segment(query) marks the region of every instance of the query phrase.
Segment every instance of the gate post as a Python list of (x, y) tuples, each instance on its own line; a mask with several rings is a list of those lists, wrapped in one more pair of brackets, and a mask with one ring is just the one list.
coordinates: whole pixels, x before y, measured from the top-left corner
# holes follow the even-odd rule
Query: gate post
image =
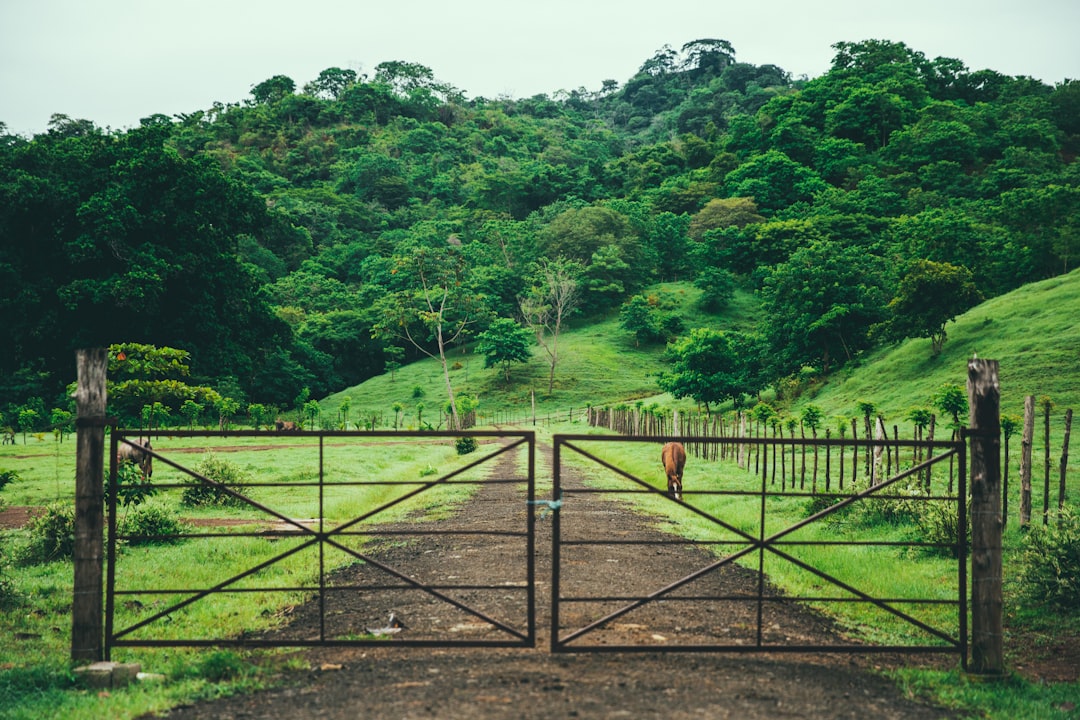
[(103, 473), (106, 396), (107, 350), (103, 348), (77, 350), (77, 388), (74, 395), (77, 407), (77, 455), (74, 533), (74, 590), (72, 610), (72, 635), (71, 660), (103, 660), (103, 550), (104, 546)]
[(1004, 675), (1003, 641), (1002, 551), (1000, 428), (1000, 392), (997, 361), (973, 358), (968, 363), (969, 428), (971, 437), (970, 477), (972, 539), (971, 557), (972, 649), (972, 672), (988, 676)]

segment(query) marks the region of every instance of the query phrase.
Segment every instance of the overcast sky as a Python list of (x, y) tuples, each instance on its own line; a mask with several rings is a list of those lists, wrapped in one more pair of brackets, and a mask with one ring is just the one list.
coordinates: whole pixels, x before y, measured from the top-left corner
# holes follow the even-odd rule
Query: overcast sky
[(678, 50), (687, 41), (714, 37), (732, 42), (738, 62), (777, 64), (794, 75), (818, 76), (828, 69), (835, 42), (881, 39), (903, 42), (930, 57), (956, 57), (973, 70), (988, 68), (1009, 75), (1030, 75), (1051, 84), (1080, 77), (1080, 0), (741, 0), (351, 0), (263, 0), (253, 3), (225, 0), (0, 0), (0, 120), (14, 133), (29, 135), (44, 131), (51, 115), (58, 112), (116, 130), (137, 126), (140, 118), (156, 113), (172, 115), (248, 100), (252, 86), (279, 73), (294, 79), (298, 89), (331, 66), (371, 74), (378, 63), (397, 59), (431, 67), (436, 78), (462, 90), (467, 97), (523, 97), (582, 87), (596, 91), (607, 78), (623, 83), (665, 43)]

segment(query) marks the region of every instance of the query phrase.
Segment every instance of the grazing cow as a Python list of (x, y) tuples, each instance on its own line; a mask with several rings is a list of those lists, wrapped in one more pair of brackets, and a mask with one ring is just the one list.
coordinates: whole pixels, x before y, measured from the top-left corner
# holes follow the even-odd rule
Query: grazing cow
[(686, 459), (686, 453), (682, 444), (677, 442), (669, 442), (663, 446), (661, 456), (667, 479), (668, 492), (673, 499), (682, 501), (682, 490), (683, 470)]
[(140, 468), (144, 481), (152, 476), (153, 469), (152, 465), (153, 457), (147, 450), (153, 450), (149, 438), (145, 439), (126, 439), (118, 443), (117, 458), (118, 464), (127, 461), (133, 462)]
[(296, 432), (300, 429), (296, 423), (292, 421), (284, 421), (278, 418), (275, 422), (275, 429), (279, 432)]

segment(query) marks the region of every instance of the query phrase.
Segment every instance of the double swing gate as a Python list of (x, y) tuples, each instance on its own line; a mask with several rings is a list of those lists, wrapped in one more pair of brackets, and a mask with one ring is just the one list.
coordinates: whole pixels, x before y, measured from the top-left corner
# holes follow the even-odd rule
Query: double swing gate
[[(105, 651), (126, 646), (282, 646), (361, 645), (535, 647), (538, 586), (550, 589), (549, 647), (552, 652), (708, 651), (956, 653), (966, 665), (968, 638), (966, 441), (888, 441), (889, 462), (862, 463), (861, 457), (880, 456), (883, 442), (794, 439), (554, 435), (550, 499), (536, 500), (535, 439), (533, 432), (171, 432), (152, 434), (153, 490), (192, 506), (178, 529), (132, 527), (125, 501), (138, 485), (116, 465), (117, 450), (138, 436), (114, 429), (109, 479)], [(681, 501), (668, 497), (658, 448), (666, 440), (679, 440), (690, 450)], [(537, 523), (551, 534), (551, 585), (535, 577)], [(932, 540), (902, 534), (927, 516), (955, 529), (954, 537)], [(214, 467), (265, 467), (272, 456), (273, 480), (244, 473), (223, 480)], [(263, 632), (224, 636), (217, 618), (235, 616), (229, 625), (271, 626)], [(719, 442), (740, 448), (739, 461), (702, 461)], [(149, 572), (139, 559), (153, 543), (154, 554), (170, 558), (167, 571)], [(839, 630), (818, 611), (844, 603), (849, 626)], [(466, 439), (478, 445), (477, 451), (459, 456), (452, 446)], [(793, 478), (797, 458), (801, 467), (798, 483), (776, 472), (780, 460)], [(433, 443), (447, 446), (436, 468), (429, 460)], [(898, 579), (909, 575), (928, 579), (904, 584)], [(836, 477), (837, 468), (850, 466), (852, 475)]]

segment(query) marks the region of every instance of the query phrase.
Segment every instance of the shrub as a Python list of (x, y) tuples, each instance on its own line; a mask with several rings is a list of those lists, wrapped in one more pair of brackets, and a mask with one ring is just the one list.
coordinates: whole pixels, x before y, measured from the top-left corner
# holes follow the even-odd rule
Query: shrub
[(58, 503), (54, 503), (47, 506), (44, 513), (31, 519), (27, 526), (29, 541), (18, 553), (17, 560), (24, 565), (37, 564), (62, 559), (69, 559), (73, 557), (74, 543), (74, 522), (75, 514), (73, 505)]
[[(959, 520), (955, 502), (928, 501), (919, 503), (916, 519), (920, 532), (920, 541), (944, 545), (952, 544), (952, 547), (927, 547), (926, 549), (930, 554), (957, 557), (956, 546)], [(968, 501), (968, 521), (964, 539), (966, 550), (971, 548), (970, 500)]]
[[(157, 490), (148, 479), (144, 478), (139, 467), (132, 460), (123, 460), (117, 467), (117, 500), (121, 506), (138, 506), (146, 500), (156, 494)], [(104, 490), (104, 500), (107, 506), (109, 499), (111, 486), (107, 478)]]
[(204, 657), (198, 664), (198, 675), (209, 681), (215, 683), (238, 678), (245, 672), (245, 664), (241, 657), (232, 651), (215, 651)]
[(20, 593), (17, 591), (14, 580), (10, 575), (11, 559), (9, 556), (6, 539), (0, 536), (0, 608), (6, 608), (15, 605), (20, 598)]
[(216, 484), (208, 484), (197, 478), (189, 477), (184, 481), (189, 485), (183, 490), (182, 503), (191, 506), (210, 506), (241, 507), (247, 505), (242, 498), (247, 496), (246, 489), (238, 485), (248, 482), (249, 478), (235, 465), (210, 453), (195, 467), (196, 472), (214, 482)]
[(119, 535), (130, 536), (128, 543), (133, 546), (140, 545), (167, 544), (180, 542), (175, 536), (184, 532), (187, 528), (179, 519), (176, 514), (160, 503), (148, 503), (127, 513), (117, 521), (117, 531)]
[(19, 480), (19, 476), (17, 472), (12, 470), (0, 470), (0, 491), (8, 484)]
[(456, 450), (458, 455), (465, 455), (474, 452), (478, 446), (476, 439), (472, 437), (460, 437), (456, 439), (455, 444)]
[(1019, 577), (1022, 593), (1034, 601), (1066, 610), (1080, 609), (1080, 518), (1067, 508), (1059, 514), (1057, 523), (1045, 527), (1036, 525), (1031, 527), (1023, 542)]
[[(881, 493), (898, 497), (885, 499), (876, 499), (874, 496), (855, 504), (861, 513), (863, 522), (867, 525), (880, 524), (899, 525), (907, 523), (918, 522), (922, 506), (926, 504), (920, 499), (925, 493), (916, 477), (910, 477), (893, 484)], [(858, 490), (864, 490), (865, 485)]]

